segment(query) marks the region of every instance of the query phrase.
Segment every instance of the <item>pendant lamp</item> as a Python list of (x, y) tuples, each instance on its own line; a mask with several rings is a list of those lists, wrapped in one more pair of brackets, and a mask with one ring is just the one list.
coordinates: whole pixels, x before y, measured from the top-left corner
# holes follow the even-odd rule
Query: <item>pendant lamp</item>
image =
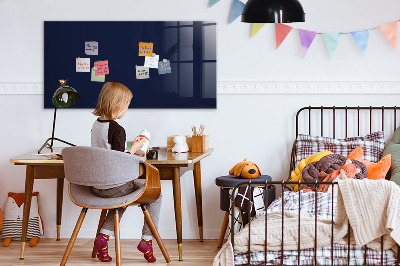
[[(78, 102), (80, 97), (77, 91), (71, 87), (66, 84), (66, 80), (58, 80), (58, 87), (53, 96), (52, 102), (55, 107), (54, 113), (53, 122), (52, 136), (47, 139), (38, 152), (39, 154), (45, 147), (49, 148), (53, 153), (53, 141), (56, 140), (74, 147), (75, 145), (66, 141), (54, 137), (55, 127), (57, 108), (60, 107), (68, 107), (73, 105)], [(51, 142), (49, 145), (49, 140)]]
[(301, 22), (305, 22), (305, 16), (303, 8), (301, 4), (298, 0), (249, 0), (245, 5), (243, 10), (242, 15), (241, 21), (249, 23), (282, 23)]

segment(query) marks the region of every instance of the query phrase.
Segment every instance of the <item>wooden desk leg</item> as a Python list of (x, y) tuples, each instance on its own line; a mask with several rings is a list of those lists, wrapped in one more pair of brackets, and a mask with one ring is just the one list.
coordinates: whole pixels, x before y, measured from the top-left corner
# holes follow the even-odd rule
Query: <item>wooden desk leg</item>
[(58, 178), (57, 181), (57, 222), (57, 241), (60, 241), (60, 234), (61, 224), (62, 212), (63, 194), (64, 182), (64, 178)]
[(200, 242), (203, 242), (203, 225), (202, 206), (202, 199), (201, 180), (201, 174), (200, 161), (196, 163), (195, 162), (193, 171), (194, 181), (195, 192), (198, 222), (199, 230)]
[(26, 172), (25, 188), (24, 199), (23, 220), (22, 224), (21, 243), (21, 248), (20, 259), (24, 259), (24, 254), (26, 242), (29, 218), (31, 203), (32, 193), (34, 181), (34, 166), (30, 165), (27, 165)]
[(181, 197), (180, 176), (180, 168), (178, 167), (174, 167), (173, 187), (174, 203), (175, 215), (176, 225), (177, 237), (178, 249), (179, 257), (179, 261), (182, 261), (182, 222), (181, 201)]

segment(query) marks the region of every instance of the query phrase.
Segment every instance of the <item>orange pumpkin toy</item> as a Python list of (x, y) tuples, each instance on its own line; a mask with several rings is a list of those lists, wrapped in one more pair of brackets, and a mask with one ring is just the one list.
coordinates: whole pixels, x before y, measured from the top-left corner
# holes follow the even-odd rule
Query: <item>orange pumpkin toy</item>
[(250, 161), (246, 161), (247, 159), (247, 157), (244, 161), (237, 163), (229, 172), (230, 175), (234, 175), (238, 177), (240, 176), (241, 177), (245, 178), (252, 179), (256, 178), (261, 175), (261, 173), (258, 166), (254, 163)]

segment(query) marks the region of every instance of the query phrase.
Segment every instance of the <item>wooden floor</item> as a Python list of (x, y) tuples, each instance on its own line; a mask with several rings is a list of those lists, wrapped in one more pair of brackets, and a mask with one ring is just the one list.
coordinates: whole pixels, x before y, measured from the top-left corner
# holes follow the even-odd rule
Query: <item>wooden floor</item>
[[(140, 240), (121, 240), (122, 254), (122, 265), (167, 265), (171, 266), (176, 265), (212, 265), (213, 259), (218, 252), (217, 245), (217, 240), (204, 240), (204, 242), (199, 242), (199, 240), (183, 240), (183, 261), (178, 261), (178, 252), (176, 240), (163, 240), (172, 261), (169, 265), (166, 263), (156, 242), (154, 240), (153, 247), (157, 260), (155, 264), (150, 264), (143, 258), (143, 254), (136, 249), (136, 247)], [(59, 242), (54, 239), (40, 239), (36, 247), (26, 247), (24, 260), (19, 260), (20, 248), (20, 242), (12, 241), (9, 247), (4, 247), (0, 246), (0, 265), (60, 265), (61, 260), (67, 246), (69, 239), (63, 239)], [(91, 258), (91, 253), (93, 245), (93, 240), (89, 239), (77, 239), (70, 255), (67, 265), (115, 265), (114, 258), (115, 255), (113, 239), (110, 240), (109, 254), (113, 257), (113, 263), (108, 263), (100, 262), (99, 260)]]

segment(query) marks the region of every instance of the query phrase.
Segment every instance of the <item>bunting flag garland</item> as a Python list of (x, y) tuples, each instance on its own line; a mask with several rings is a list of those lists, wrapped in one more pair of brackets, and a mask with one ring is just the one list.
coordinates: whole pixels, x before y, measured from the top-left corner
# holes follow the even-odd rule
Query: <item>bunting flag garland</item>
[(323, 34), (324, 40), (331, 58), (333, 58), (334, 52), (336, 51), (339, 41), (340, 38), (342, 34), (340, 33), (325, 33), (327, 34)]
[(370, 33), (370, 29), (366, 29), (364, 30), (351, 32), (352, 35), (357, 44), (361, 51), (364, 56), (367, 48)]
[(397, 47), (397, 37), (398, 25), (398, 21), (392, 21), (394, 22), (387, 23), (378, 27), (379, 29), (383, 34), (395, 51)]
[(292, 29), (293, 28), (284, 24), (279, 23), (275, 23), (276, 41), (276, 49), (278, 49), (278, 48), (290, 32)]
[[(358, 31), (329, 33), (317, 32), (296, 28), (280, 23), (275, 23), (276, 47), (277, 50), (292, 30), (298, 30), (302, 49), (302, 58), (304, 58), (306, 54), (317, 34), (323, 36), (330, 57), (333, 58), (338, 46), (341, 36), (344, 35), (351, 34), (362, 54), (365, 55), (368, 45), (370, 33), (373, 30), (380, 30), (395, 51), (397, 48), (398, 20), (396, 20), (391, 22), (375, 27)], [(228, 22), (232, 24), (242, 13), (245, 5), (244, 0), (232, 0), (232, 7)], [(263, 27), (266, 23), (252, 23), (252, 27), (251, 38), (253, 38)], [(209, 0), (209, 7), (211, 7), (221, 0)]]
[(252, 31), (251, 38), (253, 38), (266, 23), (252, 23)]
[(317, 33), (318, 32), (309, 31), (300, 29), (298, 30), (299, 32), (300, 40), (302, 48), (302, 58), (304, 58), (307, 52), (315, 37)]
[(233, 0), (233, 3), (229, 23), (231, 23), (235, 20), (240, 16), (241, 16), (243, 10), (245, 5), (244, 3), (238, 0)]
[(211, 7), (215, 4), (221, 0), (210, 0), (209, 7)]

